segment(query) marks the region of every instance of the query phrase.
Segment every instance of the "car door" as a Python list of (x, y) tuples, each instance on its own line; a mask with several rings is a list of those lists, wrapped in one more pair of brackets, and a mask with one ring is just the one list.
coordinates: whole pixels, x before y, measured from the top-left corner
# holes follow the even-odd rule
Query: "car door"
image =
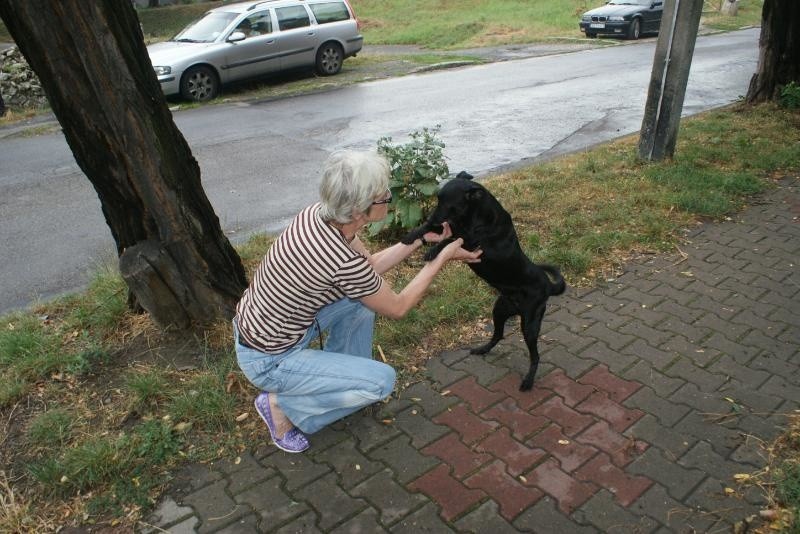
[(275, 7), (275, 13), (279, 31), (277, 35), (278, 44), (282, 58), (282, 68), (286, 69), (314, 65), (316, 49), (319, 44), (316, 25), (312, 25), (310, 16), (305, 5), (293, 5), (295, 6)]
[(652, 0), (649, 9), (644, 12), (644, 18), (642, 32), (657, 32), (659, 31), (663, 10), (663, 1), (659, 0)]
[(281, 59), (270, 9), (263, 9), (245, 17), (229, 32), (229, 36), (237, 31), (241, 31), (246, 35), (244, 40), (228, 43), (227, 63), (222, 68), (225, 74), (224, 81), (233, 81), (253, 77), (280, 70), (281, 66)]

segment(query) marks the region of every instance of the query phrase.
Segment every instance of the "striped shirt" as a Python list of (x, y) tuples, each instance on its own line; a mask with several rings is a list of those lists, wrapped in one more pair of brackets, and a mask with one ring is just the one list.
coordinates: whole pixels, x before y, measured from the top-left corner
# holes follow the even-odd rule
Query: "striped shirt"
[(267, 353), (280, 353), (295, 345), (305, 334), (320, 309), (326, 305), (345, 297), (356, 299), (377, 293), (383, 281), (364, 255), (351, 248), (341, 232), (320, 218), (320, 203), (303, 209), (272, 245), (256, 271), (250, 284), (237, 306), (237, 325), (241, 336), (248, 346)]

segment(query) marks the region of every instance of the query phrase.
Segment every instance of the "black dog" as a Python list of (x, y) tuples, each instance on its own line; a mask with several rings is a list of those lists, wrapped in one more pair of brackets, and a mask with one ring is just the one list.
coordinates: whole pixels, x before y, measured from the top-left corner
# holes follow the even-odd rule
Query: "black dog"
[(521, 329), (530, 354), (530, 368), (520, 387), (522, 391), (530, 391), (538, 367), (539, 356), (537, 343), (547, 300), (550, 296), (562, 294), (566, 288), (565, 281), (557, 268), (549, 265), (535, 265), (522, 251), (510, 215), (492, 194), (481, 185), (472, 181), (472, 176), (464, 171), (444, 185), (438, 193), (438, 205), (427, 221), (404, 237), (401, 241), (409, 245), (429, 231), (441, 231), (442, 223), (448, 222), (454, 237), (436, 245), (426, 253), (425, 260), (431, 260), (454, 239), (463, 238), (465, 249), (474, 250), (480, 247), (483, 251), (479, 263), (468, 264), (472, 270), (500, 293), (493, 308), (494, 334), (488, 343), (472, 350), (471, 354), (486, 354), (503, 338), (505, 322), (511, 317), (517, 315), (521, 316)]

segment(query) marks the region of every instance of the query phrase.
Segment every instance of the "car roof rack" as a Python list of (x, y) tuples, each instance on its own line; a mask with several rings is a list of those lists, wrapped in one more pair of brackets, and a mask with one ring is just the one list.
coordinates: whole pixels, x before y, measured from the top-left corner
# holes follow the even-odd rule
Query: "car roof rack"
[(258, 6), (262, 4), (265, 4), (277, 1), (281, 1), (279, 0), (262, 0), (252, 4), (252, 5), (247, 8), (247, 11), (250, 11), (254, 9)]

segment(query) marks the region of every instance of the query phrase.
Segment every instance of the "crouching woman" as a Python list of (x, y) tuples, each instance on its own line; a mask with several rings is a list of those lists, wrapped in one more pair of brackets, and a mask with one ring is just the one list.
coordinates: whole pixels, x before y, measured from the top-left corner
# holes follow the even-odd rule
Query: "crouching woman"
[[(386, 159), (374, 152), (341, 151), (332, 155), (325, 164), (320, 189), (320, 201), (302, 210), (269, 249), (237, 306), (233, 327), (238, 364), (249, 381), (262, 391), (255, 400), (256, 409), (266, 423), (274, 444), (286, 452), (299, 453), (309, 448), (308, 436), (335, 421), (391, 395), (395, 381), (395, 371), (390, 365), (371, 359), (375, 313), (394, 319), (401, 318), (421, 300), (427, 288), (448, 261), (480, 262), (480, 250), (472, 252), (462, 249), (462, 239), (454, 240), (437, 257), (423, 266), (414, 279), (398, 293), (380, 276), (407, 258), (423, 243), (420, 239), (409, 245), (399, 243), (371, 255), (357, 235), (367, 224), (385, 219), (392, 197), (388, 187), (390, 169)], [(426, 242), (438, 242), (452, 236), (446, 223), (442, 234), (429, 233), (422, 236)], [(308, 348), (314, 339), (321, 339), (321, 348)]]

